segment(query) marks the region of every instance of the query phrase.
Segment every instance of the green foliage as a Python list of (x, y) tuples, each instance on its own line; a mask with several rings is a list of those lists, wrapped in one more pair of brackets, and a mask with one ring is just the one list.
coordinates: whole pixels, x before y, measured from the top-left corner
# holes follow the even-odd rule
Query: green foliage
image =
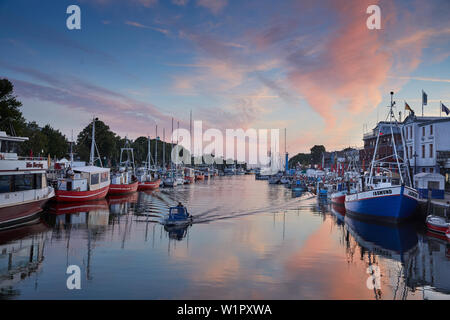
[(322, 145), (315, 145), (310, 149), (311, 153), (312, 160), (313, 164), (317, 164), (321, 163), (322, 159), (322, 156), (325, 151), (325, 147)]
[(303, 166), (309, 166), (311, 163), (311, 154), (299, 153), (293, 157), (289, 159), (288, 163), (290, 168), (295, 168), (295, 166), (299, 163)]
[[(0, 130), (6, 132), (11, 135), (23, 135), (24, 130), (26, 126), (25, 121), (19, 108), (22, 106), (22, 103), (16, 100), (16, 97), (13, 96), (13, 84), (9, 80), (5, 79), (0, 79)], [(11, 130), (12, 127), (14, 131)]]
[[(112, 165), (114, 165), (113, 160), (117, 161), (117, 160), (120, 155), (120, 147), (118, 148), (121, 142), (120, 137), (110, 130), (109, 126), (100, 120), (97, 120), (95, 124), (95, 139), (100, 155), (102, 159), (106, 158), (107, 162), (103, 165), (109, 164), (110, 161)], [(76, 151), (81, 160), (87, 162), (89, 161), (92, 137), (91, 138), (92, 128), (92, 122), (84, 128), (79, 134), (77, 138)]]
[(46, 148), (49, 155), (53, 158), (55, 155), (59, 159), (66, 156), (69, 150), (69, 143), (65, 136), (58, 130), (54, 129), (49, 125), (46, 125), (41, 132), (46, 137), (48, 142)]
[(38, 156), (45, 157), (48, 155), (48, 151), (49, 139), (42, 131), (39, 127), (36, 122), (30, 122), (26, 124), (26, 125), (23, 131), (24, 135), (30, 139), (24, 142), (19, 145), (20, 147), (21, 154), (27, 156), (32, 156), (36, 157)]

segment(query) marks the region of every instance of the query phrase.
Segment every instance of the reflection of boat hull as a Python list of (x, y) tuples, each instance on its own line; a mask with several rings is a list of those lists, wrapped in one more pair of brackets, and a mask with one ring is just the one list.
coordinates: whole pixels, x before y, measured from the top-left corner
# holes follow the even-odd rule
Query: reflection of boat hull
[(87, 212), (99, 210), (108, 210), (108, 202), (104, 199), (99, 199), (101, 200), (72, 203), (52, 203), (49, 207), (49, 211), (54, 214), (58, 215), (67, 214), (71, 214), (83, 212)]
[(164, 225), (169, 227), (172, 226), (176, 226), (180, 227), (183, 226), (187, 226), (191, 224), (192, 222), (192, 218), (180, 219), (170, 219), (168, 218), (163, 221), (163, 223)]
[(404, 186), (396, 186), (362, 192), (346, 195), (345, 206), (348, 214), (360, 216), (358, 217), (369, 220), (378, 220), (390, 223), (397, 223), (408, 219), (412, 217), (416, 209), (418, 203), (417, 199), (418, 195), (415, 190)]
[(118, 195), (132, 193), (137, 191), (138, 187), (138, 181), (136, 181), (130, 184), (111, 184), (108, 193), (110, 195)]
[(57, 190), (55, 193), (55, 198), (57, 202), (82, 202), (95, 200), (104, 199), (108, 192), (110, 185), (104, 187), (96, 190), (84, 191), (73, 191)]
[(201, 181), (205, 179), (205, 176), (203, 175), (196, 175), (195, 178), (195, 180)]
[(344, 219), (352, 234), (360, 244), (367, 249), (392, 257), (392, 253), (400, 254), (405, 253), (415, 247), (418, 241), (417, 234), (413, 224), (405, 224), (398, 226), (386, 225), (370, 223), (353, 218), (349, 218), (348, 213)]
[[(34, 220), (43, 209), (43, 207), (50, 198), (49, 197), (38, 200), (36, 200), (25, 203), (17, 204), (0, 208), (0, 229), (10, 228), (21, 224), (29, 222), (30, 220)], [(53, 191), (50, 195), (53, 196)]]
[(159, 188), (161, 181), (162, 180), (158, 179), (153, 181), (140, 182), (138, 185), (138, 190), (140, 191), (149, 190), (153, 190)]
[(136, 203), (138, 200), (138, 193), (130, 193), (132, 194), (120, 195), (116, 195), (108, 196), (107, 200), (110, 205), (113, 204), (132, 203)]

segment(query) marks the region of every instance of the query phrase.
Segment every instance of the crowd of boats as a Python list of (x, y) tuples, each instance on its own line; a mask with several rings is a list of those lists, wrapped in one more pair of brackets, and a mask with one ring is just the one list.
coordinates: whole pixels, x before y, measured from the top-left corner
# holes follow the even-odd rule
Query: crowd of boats
[[(346, 214), (365, 221), (379, 222), (393, 224), (398, 224), (412, 219), (416, 216), (420, 197), (418, 191), (413, 184), (407, 159), (402, 158), (394, 137), (394, 127), (398, 125), (395, 120), (393, 108), (394, 104), (391, 93), (391, 107), (389, 113), (390, 132), (393, 149), (393, 154), (380, 156), (377, 148), (382, 132), (378, 133), (372, 161), (368, 171), (364, 172), (358, 167), (355, 159), (350, 159), (346, 168), (342, 170), (322, 170), (310, 169), (287, 174), (287, 172), (270, 175), (257, 174), (255, 179), (268, 180), (268, 184), (283, 184), (297, 192), (309, 191), (320, 198), (329, 200), (333, 205), (342, 206), (345, 210)], [(446, 236), (450, 241), (450, 224), (445, 216), (427, 215), (426, 224), (430, 231)], [(403, 140), (401, 146), (405, 145)]]
[(53, 161), (49, 158), (18, 157), (18, 144), (28, 140), (28, 137), (7, 136), (6, 132), (0, 131), (0, 229), (16, 226), (27, 222), (40, 212), (48, 201), (59, 203), (83, 203), (95, 200), (101, 200), (108, 196), (118, 196), (139, 191), (149, 191), (164, 187), (175, 187), (209, 179), (219, 175), (238, 175), (247, 173), (242, 167), (225, 167), (222, 172), (212, 166), (184, 167), (174, 165), (162, 166), (157, 166), (151, 152), (150, 136), (148, 140), (147, 157), (140, 167), (135, 165), (134, 154), (129, 142), (121, 149), (119, 167), (112, 169), (103, 167), (95, 140), (95, 118), (92, 123), (92, 136), (90, 158), (89, 163), (74, 161), (72, 149), (70, 153), (70, 160)]

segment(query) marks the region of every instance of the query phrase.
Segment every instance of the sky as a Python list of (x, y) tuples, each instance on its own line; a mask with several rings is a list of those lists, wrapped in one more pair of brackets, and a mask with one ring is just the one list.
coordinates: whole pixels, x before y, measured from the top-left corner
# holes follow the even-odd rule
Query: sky
[[(417, 1), (335, 0), (280, 1), (184, 0), (118, 0), (48, 1), (0, 0), (0, 77), (6, 77), (14, 83), (16, 96), (23, 104), (22, 111), (26, 119), (42, 125), (48, 124), (60, 130), (70, 139), (72, 130), (75, 137), (95, 116), (109, 125), (114, 132), (133, 139), (139, 136), (154, 135), (156, 124), (161, 137), (163, 127), (169, 137), (172, 116), (184, 128), (189, 128), (189, 114), (192, 109), (193, 120), (202, 120), (205, 128), (232, 129), (287, 129), (287, 150), (291, 155), (308, 151), (314, 144), (323, 144), (328, 151), (362, 145), (363, 132), (374, 127), (378, 120), (384, 120), (390, 98), (389, 92), (394, 90), (399, 112), (404, 113), (404, 100), (420, 115), (422, 89), (428, 94), (428, 104), (425, 108), (425, 115), (439, 115), (439, 101), (450, 106), (450, 0)], [(70, 30), (66, 27), (67, 7), (74, 4), (81, 8), (81, 30)], [(381, 30), (368, 30), (366, 23), (368, 18), (367, 7), (374, 4), (381, 8)]]

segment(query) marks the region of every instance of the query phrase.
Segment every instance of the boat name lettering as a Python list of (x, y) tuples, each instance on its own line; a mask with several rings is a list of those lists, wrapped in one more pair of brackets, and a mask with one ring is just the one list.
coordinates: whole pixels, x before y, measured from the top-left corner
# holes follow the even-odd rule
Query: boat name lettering
[(391, 189), (387, 189), (387, 190), (374, 191), (373, 194), (375, 196), (383, 195), (392, 194), (392, 190)]
[(43, 168), (43, 164), (42, 163), (34, 162), (26, 162), (26, 167), (29, 168)]

